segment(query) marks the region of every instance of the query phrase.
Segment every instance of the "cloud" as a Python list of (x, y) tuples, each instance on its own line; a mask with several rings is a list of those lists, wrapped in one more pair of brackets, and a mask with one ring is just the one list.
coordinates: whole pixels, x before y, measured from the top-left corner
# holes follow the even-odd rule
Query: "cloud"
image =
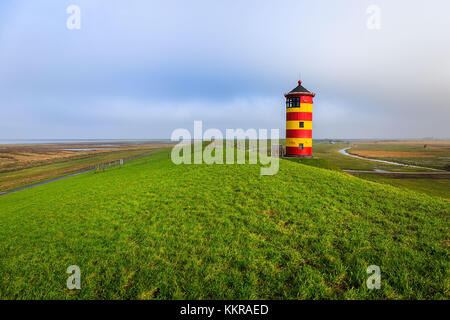
[(375, 1), (381, 10), (381, 31), (371, 31), (366, 28), (366, 9), (373, 1), (350, 0), (344, 5), (327, 1), (230, 1), (222, 2), (200, 1), (99, 1), (77, 0), (81, 9), (82, 27), (78, 32), (66, 29), (66, 7), (74, 1), (48, 1), (32, 2), (19, 0), (0, 5), (0, 106), (3, 116), (0, 120), (0, 138), (158, 138), (169, 137), (172, 127), (187, 127), (195, 120), (203, 120), (211, 127), (251, 127), (284, 128), (284, 93), (295, 87), (300, 72), (305, 86), (316, 93), (314, 115), (314, 137), (420, 138), (426, 136), (450, 138), (450, 130), (447, 123), (450, 118), (450, 43), (450, 22), (446, 15), (450, 8), (448, 1), (434, 1), (432, 7), (420, 1)]

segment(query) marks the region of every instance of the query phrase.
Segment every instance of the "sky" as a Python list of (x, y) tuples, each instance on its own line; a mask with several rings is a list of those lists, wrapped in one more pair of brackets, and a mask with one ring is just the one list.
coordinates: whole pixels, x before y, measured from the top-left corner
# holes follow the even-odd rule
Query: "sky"
[[(138, 0), (42, 0), (38, 1), (1, 0), (0, 8), (0, 139), (136, 139), (169, 138), (174, 129), (183, 128), (193, 131), (193, 120), (202, 120), (204, 128), (232, 129), (279, 128), (283, 138), (285, 127), (285, 93), (295, 88), (300, 77), (305, 88), (317, 94), (314, 100), (313, 138), (409, 139), (430, 137), (450, 139), (450, 1), (385, 0), (307, 1), (170, 0), (160, 1)], [(66, 11), (71, 4), (80, 8), (80, 29), (68, 29), (67, 22), (73, 14)]]

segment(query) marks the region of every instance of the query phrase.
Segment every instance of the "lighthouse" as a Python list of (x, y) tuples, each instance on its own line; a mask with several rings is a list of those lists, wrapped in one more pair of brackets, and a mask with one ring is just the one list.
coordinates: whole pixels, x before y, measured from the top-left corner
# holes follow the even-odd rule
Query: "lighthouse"
[(302, 81), (298, 81), (298, 86), (285, 95), (286, 101), (286, 147), (285, 156), (292, 157), (312, 157), (312, 122), (313, 98), (315, 95), (302, 86)]

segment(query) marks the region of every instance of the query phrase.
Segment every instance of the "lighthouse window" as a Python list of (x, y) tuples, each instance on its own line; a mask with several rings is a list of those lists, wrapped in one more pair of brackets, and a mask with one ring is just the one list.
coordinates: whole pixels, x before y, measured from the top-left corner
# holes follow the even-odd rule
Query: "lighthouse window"
[(299, 128), (304, 128), (304, 122), (299, 122)]
[(303, 150), (303, 143), (300, 143), (299, 145), (299, 149), (302, 150)]
[(286, 101), (286, 107), (290, 108), (295, 107), (299, 107), (300, 105), (300, 98), (296, 97), (297, 98), (288, 98)]

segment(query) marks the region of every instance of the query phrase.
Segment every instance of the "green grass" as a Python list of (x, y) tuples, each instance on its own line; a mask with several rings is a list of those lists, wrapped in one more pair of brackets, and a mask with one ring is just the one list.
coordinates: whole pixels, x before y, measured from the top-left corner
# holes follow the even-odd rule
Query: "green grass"
[(394, 178), (379, 176), (371, 174), (367, 174), (365, 175), (358, 175), (358, 177), (368, 180), (376, 182), (383, 183), (391, 185), (421, 192), (425, 193), (430, 195), (437, 196), (450, 200), (450, 179), (432, 179), (422, 178), (416, 179)]
[(284, 159), (287, 160), (306, 165), (325, 169), (341, 171), (339, 167), (324, 159), (318, 158), (305, 158), (297, 157), (299, 158), (294, 157), (290, 158), (288, 157)]
[[(450, 171), (450, 144), (445, 141), (441, 141), (423, 142), (419, 141), (415, 142), (404, 142), (390, 143), (379, 141), (381, 142), (363, 143), (352, 143), (352, 151), (384, 151), (403, 152), (406, 154), (411, 153), (411, 156), (378, 156), (380, 157), (372, 156), (371, 158), (379, 159), (426, 167)], [(413, 154), (419, 154), (424, 156), (416, 156)]]
[[(450, 204), (442, 199), (370, 182), (336, 171), (320, 169), (286, 160), (280, 160), (280, 170), (275, 176), (260, 176), (258, 165), (173, 165), (165, 151), (126, 163), (123, 168), (113, 168), (100, 173), (88, 173), (0, 197), (0, 297), (6, 299), (311, 299), (449, 299), (449, 220)], [(74, 264), (80, 266), (82, 274), (81, 290), (69, 291), (66, 287), (66, 267)], [(373, 264), (381, 267), (382, 290), (369, 291), (366, 287), (366, 268)]]
[(94, 167), (96, 165), (116, 161), (122, 158), (127, 158), (146, 153), (154, 149), (145, 148), (147, 149), (133, 150), (125, 150), (92, 154), (70, 158), (62, 158), (55, 161), (50, 161), (50, 163), (37, 163), (26, 168), (17, 170), (8, 170), (0, 173), (0, 192), (9, 190), (34, 183), (47, 180), (85, 169)]
[[(318, 162), (325, 161), (326, 164), (317, 166), (326, 168), (327, 166), (336, 167), (346, 170), (372, 170), (377, 169), (394, 172), (404, 171), (405, 172), (424, 172), (431, 171), (426, 169), (387, 165), (361, 159), (349, 157), (338, 153), (338, 150), (350, 146), (345, 144), (314, 143), (313, 152), (315, 159), (304, 159), (307, 161), (298, 160), (304, 164), (315, 166), (313, 163), (308, 163), (308, 160), (315, 160)], [(448, 199), (450, 198), (450, 180), (445, 179), (403, 178), (393, 178), (381, 176), (374, 174), (364, 174), (357, 177), (367, 180), (391, 185), (416, 191), (430, 195), (442, 197)], [(362, 145), (361, 150), (409, 151), (414, 152), (420, 151), (416, 145), (386, 144), (379, 143), (375, 144)], [(381, 159), (401, 162), (406, 159), (396, 158), (381, 158)], [(431, 167), (440, 167), (437, 162), (432, 165), (429, 161), (427, 164)], [(422, 162), (414, 164), (421, 165), (425, 165), (425, 163)]]
[(423, 171), (431, 171), (431, 170), (394, 165), (376, 162), (368, 160), (359, 159), (341, 154), (337, 151), (344, 148), (349, 147), (352, 145), (343, 144), (315, 143), (313, 143), (313, 154), (315, 158), (321, 158), (326, 160), (333, 165), (338, 167), (344, 170), (368, 170), (373, 171), (376, 169), (395, 172), (404, 172), (408, 171), (412, 172)]

